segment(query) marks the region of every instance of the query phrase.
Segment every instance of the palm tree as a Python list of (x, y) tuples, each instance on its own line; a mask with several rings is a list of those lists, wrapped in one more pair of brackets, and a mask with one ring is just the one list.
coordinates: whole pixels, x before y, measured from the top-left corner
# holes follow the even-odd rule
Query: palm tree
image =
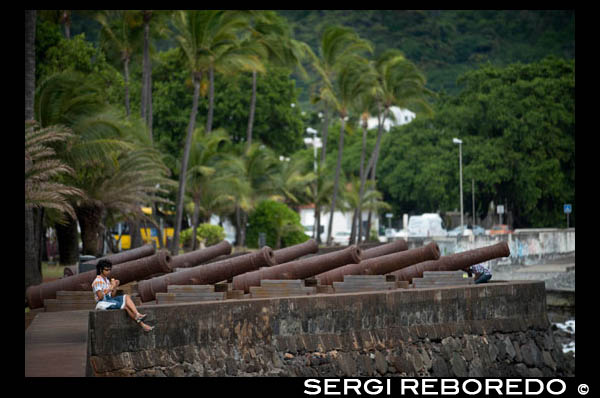
[(357, 56), (347, 58), (344, 67), (340, 70), (336, 80), (335, 92), (329, 88), (322, 90), (321, 96), (328, 99), (334, 105), (340, 120), (340, 135), (338, 145), (338, 152), (334, 183), (334, 188), (328, 228), (327, 243), (331, 244), (331, 234), (339, 183), (343, 150), (344, 144), (345, 124), (349, 115), (351, 104), (371, 87), (371, 80), (367, 68), (367, 59)]
[[(307, 44), (291, 38), (291, 30), (286, 20), (273, 11), (263, 11), (252, 11), (246, 14), (250, 22), (241, 46), (248, 48), (249, 51), (256, 53), (258, 57), (266, 63), (289, 68), (299, 67), (301, 74), (306, 77), (306, 73), (300, 61), (313, 52)], [(256, 103), (257, 75), (261, 70), (257, 68), (252, 68), (252, 90), (248, 122), (246, 144), (249, 147), (252, 143), (252, 135)]]
[[(243, 21), (230, 12), (215, 10), (191, 10), (189, 11), (178, 11), (174, 16), (173, 22), (176, 32), (176, 39), (186, 59), (187, 66), (192, 75), (192, 81), (194, 86), (193, 101), (186, 137), (182, 159), (176, 208), (176, 216), (172, 246), (173, 253), (177, 253), (181, 226), (187, 169), (191, 144), (196, 121), (200, 84), (204, 73), (208, 72), (210, 76), (214, 71), (215, 61), (234, 45), (237, 31), (241, 26)], [(208, 134), (212, 127), (212, 96), (209, 92), (209, 108), (206, 133)], [(234, 63), (238, 60), (230, 60)]]
[(94, 18), (102, 25), (101, 36), (101, 43), (108, 55), (117, 51), (119, 59), (123, 66), (123, 73), (125, 85), (125, 106), (127, 118), (130, 114), (129, 75), (129, 65), (132, 57), (138, 50), (142, 43), (141, 39), (142, 29), (142, 22), (140, 16), (136, 11), (128, 10), (111, 10), (98, 13)]
[[(42, 279), (41, 272), (41, 258), (40, 254), (41, 240), (41, 217), (35, 209), (31, 208), (25, 208), (25, 288), (31, 285), (40, 283)], [(34, 120), (35, 87), (35, 43), (36, 21), (36, 10), (25, 10), (25, 121)], [(26, 168), (28, 162), (26, 159)]]
[[(372, 52), (372, 47), (369, 42), (359, 37), (352, 29), (339, 26), (330, 26), (325, 29), (321, 39), (318, 58), (314, 53), (309, 53), (312, 58), (312, 64), (320, 79), (320, 87), (317, 96), (313, 98), (313, 102), (323, 102), (325, 116), (322, 136), (323, 148), (322, 146), (321, 166), (324, 167), (328, 130), (328, 123), (329, 111), (332, 107), (338, 114), (341, 120), (341, 131), (338, 152), (338, 164), (336, 168), (336, 173), (327, 241), (331, 242), (331, 229), (339, 181), (339, 168), (341, 168), (341, 151), (343, 151), (343, 133), (348, 110), (349, 104), (358, 93), (357, 87), (364, 89), (359, 81), (354, 79), (362, 77), (352, 72), (350, 65), (355, 66), (363, 62), (358, 59), (357, 55), (365, 51)], [(340, 81), (338, 77), (345, 74)]]
[[(57, 148), (57, 155), (77, 173), (73, 176), (65, 176), (65, 182), (82, 190), (86, 196), (73, 204), (82, 231), (83, 251), (87, 254), (99, 255), (102, 227), (101, 222), (109, 210), (117, 211), (130, 219), (140, 219), (142, 215), (139, 204), (159, 200), (154, 196), (173, 184), (166, 177), (169, 171), (162, 163), (160, 154), (153, 149), (142, 121), (136, 117), (124, 122), (124, 118), (105, 103), (103, 93), (93, 76), (84, 76), (75, 72), (68, 71), (50, 77), (41, 84), (37, 91), (36, 114), (42, 127), (59, 124), (68, 126), (75, 136), (69, 143), (69, 147)], [(71, 219), (71, 228), (76, 227), (75, 220)]]
[[(76, 217), (72, 206), (68, 199), (70, 196), (77, 197), (83, 197), (83, 192), (79, 189), (65, 185), (56, 179), (62, 174), (75, 174), (74, 170), (56, 157), (56, 153), (51, 144), (57, 142), (64, 142), (73, 137), (69, 129), (62, 126), (52, 126), (42, 129), (35, 123), (25, 123), (25, 208), (50, 208), (57, 209), (61, 213), (66, 213), (72, 217)], [(65, 219), (59, 219), (63, 224)]]
[[(376, 170), (383, 130), (383, 125), (389, 114), (389, 109), (394, 105), (421, 113), (431, 114), (432, 110), (425, 98), (429, 96), (434, 97), (435, 93), (425, 87), (426, 81), (425, 77), (414, 64), (405, 58), (399, 50), (392, 49), (384, 52), (380, 55), (375, 63), (374, 69), (377, 76), (377, 81), (375, 93), (375, 100), (378, 111), (378, 133), (375, 147), (369, 161), (361, 183), (364, 187), (364, 181), (370, 173), (371, 180), (375, 183)], [(371, 223), (371, 213), (369, 213), (367, 226), (370, 228)]]
[(316, 180), (316, 174), (309, 170), (309, 166), (312, 166), (307, 159), (302, 153), (297, 152), (286, 158), (280, 156), (276, 172), (272, 177), (272, 182), (274, 189), (274, 195), (272, 199), (286, 203), (289, 207), (293, 207), (305, 202), (307, 199), (305, 187)]
[[(201, 129), (196, 129), (190, 151), (190, 160), (188, 174), (187, 190), (192, 200), (194, 207), (192, 220), (193, 228), (192, 236), (195, 237), (198, 224), (199, 214), (202, 209), (202, 203), (203, 199), (212, 199), (213, 203), (217, 202), (220, 198), (214, 193), (218, 185), (216, 163), (221, 155), (221, 148), (223, 143), (229, 142), (229, 139), (225, 131), (221, 129), (213, 131), (211, 135), (205, 135)], [(203, 219), (211, 215), (210, 209), (204, 208), (204, 215)], [(192, 250), (196, 250), (196, 239), (192, 239), (193, 243)], [(206, 194), (207, 198), (203, 198)]]
[(276, 199), (279, 191), (274, 183), (275, 176), (278, 172), (279, 162), (271, 150), (259, 142), (255, 142), (250, 147), (238, 146), (236, 151), (226, 155), (219, 166), (223, 173), (222, 177), (235, 208), (236, 230), (236, 245), (242, 247), (245, 243), (245, 235), (247, 215), (263, 199)]

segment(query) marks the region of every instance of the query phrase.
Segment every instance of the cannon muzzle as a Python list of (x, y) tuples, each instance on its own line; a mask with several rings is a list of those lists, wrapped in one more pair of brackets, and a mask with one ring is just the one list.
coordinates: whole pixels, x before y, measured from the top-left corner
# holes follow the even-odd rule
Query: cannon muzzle
[(419, 278), (423, 277), (423, 272), (428, 271), (444, 271), (465, 270), (470, 266), (497, 258), (510, 256), (510, 250), (506, 242), (500, 242), (500, 243), (489, 246), (441, 257), (437, 260), (433, 261), (427, 261), (410, 266), (391, 273), (393, 275), (397, 277), (397, 280), (405, 280), (412, 284), (412, 278)]

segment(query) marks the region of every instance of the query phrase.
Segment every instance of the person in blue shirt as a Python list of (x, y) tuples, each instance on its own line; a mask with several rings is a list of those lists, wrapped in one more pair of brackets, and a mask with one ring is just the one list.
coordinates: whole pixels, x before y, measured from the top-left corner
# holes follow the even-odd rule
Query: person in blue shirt
[(483, 265), (479, 264), (475, 264), (467, 269), (467, 272), (470, 278), (475, 273), (475, 284), (483, 283), (487, 283), (492, 277), (491, 271)]

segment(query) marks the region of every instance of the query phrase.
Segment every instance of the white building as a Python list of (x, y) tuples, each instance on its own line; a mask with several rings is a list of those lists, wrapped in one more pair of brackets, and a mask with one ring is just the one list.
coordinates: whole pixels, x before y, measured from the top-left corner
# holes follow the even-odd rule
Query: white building
[[(332, 236), (339, 232), (351, 233), (353, 212), (347, 212), (335, 211), (332, 224)], [(300, 222), (303, 226), (307, 235), (312, 236), (315, 223), (314, 204), (300, 206)], [(321, 241), (325, 243), (327, 236), (330, 213), (327, 209), (322, 209), (320, 223), (323, 231), (321, 234)], [(371, 228), (377, 231), (379, 230), (379, 218), (377, 213), (372, 213)], [(368, 211), (363, 211), (362, 218), (365, 228), (368, 218)]]
[[(392, 115), (388, 116), (384, 122), (383, 128), (387, 131), (389, 131), (390, 127), (403, 125), (408, 123), (412, 121), (416, 116), (416, 114), (406, 109), (402, 109), (395, 106), (390, 107), (390, 111)], [(378, 124), (378, 120), (377, 117), (372, 117), (368, 119), (368, 129), (377, 128)]]

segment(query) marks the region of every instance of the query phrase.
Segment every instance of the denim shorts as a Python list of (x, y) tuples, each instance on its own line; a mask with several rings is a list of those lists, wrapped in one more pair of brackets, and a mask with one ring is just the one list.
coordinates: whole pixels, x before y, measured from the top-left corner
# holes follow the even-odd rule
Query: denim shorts
[(108, 302), (113, 304), (105, 309), (123, 309), (125, 305), (125, 295), (121, 295), (121, 296), (106, 298), (102, 301), (106, 301)]
[(487, 283), (492, 277), (492, 275), (490, 274), (485, 274), (485, 273), (480, 276), (480, 277), (475, 280), (475, 284), (483, 283)]

